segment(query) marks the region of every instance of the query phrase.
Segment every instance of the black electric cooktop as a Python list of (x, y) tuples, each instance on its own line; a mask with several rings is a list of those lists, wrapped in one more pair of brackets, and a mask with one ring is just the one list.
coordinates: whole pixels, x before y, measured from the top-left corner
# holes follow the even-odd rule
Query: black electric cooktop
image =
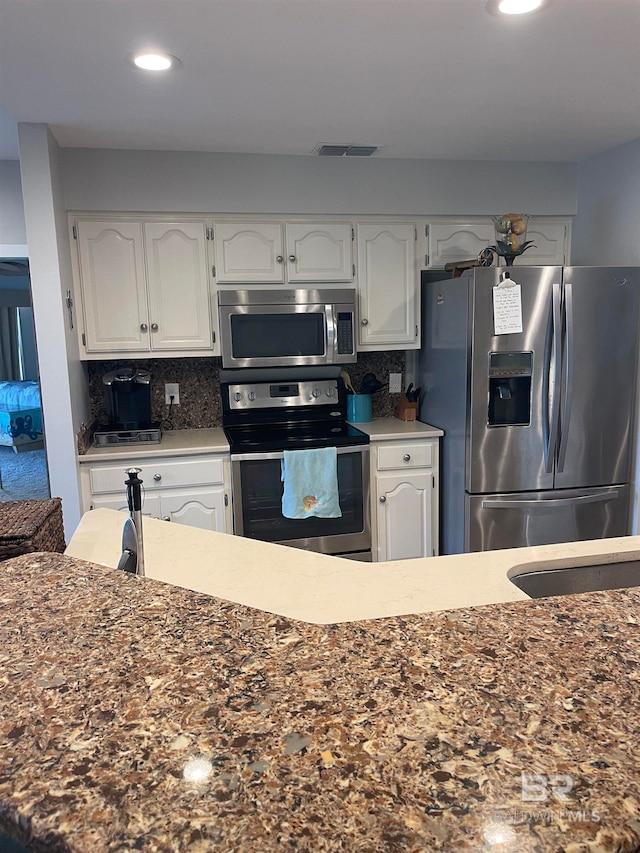
[(231, 453), (270, 452), (286, 450), (319, 448), (330, 446), (338, 447), (369, 444), (369, 436), (344, 421), (326, 422), (248, 425), (223, 427), (230, 445)]

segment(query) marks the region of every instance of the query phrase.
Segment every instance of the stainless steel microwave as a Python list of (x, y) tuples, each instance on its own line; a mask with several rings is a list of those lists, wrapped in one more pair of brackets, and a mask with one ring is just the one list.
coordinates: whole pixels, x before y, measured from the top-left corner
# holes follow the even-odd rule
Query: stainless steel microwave
[(218, 294), (222, 363), (224, 368), (275, 367), (342, 364), (355, 362), (355, 291), (351, 289), (267, 289), (263, 290), (220, 290)]

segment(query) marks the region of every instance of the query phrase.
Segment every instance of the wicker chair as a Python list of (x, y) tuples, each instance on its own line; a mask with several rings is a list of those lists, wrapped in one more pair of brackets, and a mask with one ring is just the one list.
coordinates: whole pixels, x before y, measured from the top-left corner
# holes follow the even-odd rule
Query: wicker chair
[(61, 498), (56, 498), (42, 500), (32, 500), (0, 502), (0, 561), (30, 553), (42, 551), (63, 553), (65, 546)]

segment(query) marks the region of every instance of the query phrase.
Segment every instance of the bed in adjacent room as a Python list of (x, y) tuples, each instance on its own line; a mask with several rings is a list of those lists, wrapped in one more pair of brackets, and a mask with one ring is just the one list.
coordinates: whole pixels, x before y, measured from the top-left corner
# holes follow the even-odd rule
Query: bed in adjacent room
[(27, 380), (28, 381), (0, 381), (0, 445), (13, 447), (15, 452), (44, 448), (44, 442), (39, 382)]

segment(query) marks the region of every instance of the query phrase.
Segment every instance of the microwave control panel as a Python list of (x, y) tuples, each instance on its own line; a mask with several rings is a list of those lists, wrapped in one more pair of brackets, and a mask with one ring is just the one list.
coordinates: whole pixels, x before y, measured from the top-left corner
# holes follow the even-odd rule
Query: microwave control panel
[(354, 353), (354, 330), (353, 326), (354, 316), (353, 312), (349, 311), (339, 311), (337, 318), (337, 350), (338, 354), (350, 355)]

